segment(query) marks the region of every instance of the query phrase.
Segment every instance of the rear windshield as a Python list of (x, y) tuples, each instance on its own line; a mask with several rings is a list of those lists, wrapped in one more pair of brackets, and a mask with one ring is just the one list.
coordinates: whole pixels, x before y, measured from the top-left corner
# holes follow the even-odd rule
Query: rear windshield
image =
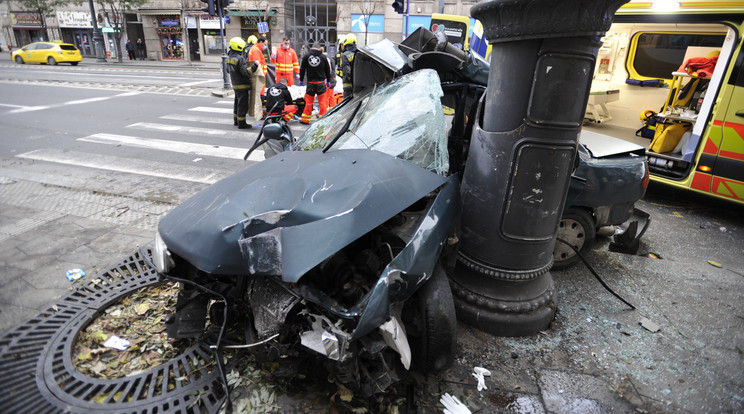
[(68, 44), (61, 44), (60, 47), (63, 50), (68, 50), (73, 51), (78, 49), (73, 45), (69, 44)]

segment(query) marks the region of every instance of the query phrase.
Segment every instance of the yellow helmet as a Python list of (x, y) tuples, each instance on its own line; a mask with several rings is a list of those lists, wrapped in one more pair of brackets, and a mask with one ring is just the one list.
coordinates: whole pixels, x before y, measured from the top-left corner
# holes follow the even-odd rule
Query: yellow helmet
[(242, 38), (238, 37), (233, 37), (230, 41), (230, 47), (231, 49), (236, 51), (241, 52), (245, 49), (246, 45), (246, 43)]
[(255, 44), (259, 41), (258, 40), (255, 35), (252, 35), (247, 38), (247, 43), (254, 44)]
[(342, 36), (338, 39), (337, 43), (340, 44), (344, 44), (344, 43), (346, 36)]
[(353, 43), (355, 44), (357, 40), (354, 34), (350, 33), (351, 34), (347, 34), (343, 39), (343, 43), (344, 45), (348, 45)]

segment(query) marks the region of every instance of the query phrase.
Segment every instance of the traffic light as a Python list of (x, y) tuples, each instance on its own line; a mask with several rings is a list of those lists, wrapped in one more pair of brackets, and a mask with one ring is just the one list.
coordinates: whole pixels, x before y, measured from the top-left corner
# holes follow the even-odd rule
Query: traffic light
[(225, 16), (228, 14), (228, 10), (226, 10), (227, 7), (235, 1), (233, 0), (214, 0), (215, 2), (215, 7), (217, 11), (222, 10), (222, 15)]
[(202, 2), (207, 3), (207, 7), (200, 9), (205, 12), (206, 12), (211, 16), (216, 16), (217, 14), (215, 7), (215, 0), (201, 0)]
[(393, 2), (392, 5), (395, 11), (400, 14), (404, 14), (405, 12), (405, 6), (404, 1), (400, 0), (400, 1), (397, 0)]

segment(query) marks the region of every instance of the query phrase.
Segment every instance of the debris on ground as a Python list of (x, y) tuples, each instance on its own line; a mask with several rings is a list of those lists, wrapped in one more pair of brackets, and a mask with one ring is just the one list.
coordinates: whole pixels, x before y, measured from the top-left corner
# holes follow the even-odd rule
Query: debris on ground
[(650, 320), (644, 317), (639, 322), (640, 325), (647, 330), (651, 332), (657, 332), (661, 330), (661, 327), (657, 324)]
[(471, 414), (471, 412), (466, 405), (465, 405), (457, 399), (453, 397), (450, 394), (446, 393), (441, 397), (440, 401), (445, 408), (444, 411), (445, 414)]
[(66, 277), (67, 277), (69, 281), (73, 282), (85, 276), (86, 272), (81, 269), (77, 268), (75, 269), (71, 269), (66, 272)]

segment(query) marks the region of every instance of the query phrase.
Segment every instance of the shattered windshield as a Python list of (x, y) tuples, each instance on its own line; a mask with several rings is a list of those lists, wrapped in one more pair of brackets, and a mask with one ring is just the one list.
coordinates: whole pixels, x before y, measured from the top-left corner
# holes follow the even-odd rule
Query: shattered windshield
[[(427, 69), (414, 72), (379, 87), (369, 95), (357, 98), (345, 104), (343, 108), (321, 119), (310, 127), (298, 142), (298, 148), (305, 150), (317, 150), (328, 144), (339, 133), (343, 133), (329, 150), (370, 148), (406, 160), (418, 166), (445, 176), (449, 169), (449, 164), (445, 131), (445, 120), (440, 99), (443, 95), (438, 75), (435, 71)], [(341, 131), (352, 114), (354, 118), (345, 131)]]

